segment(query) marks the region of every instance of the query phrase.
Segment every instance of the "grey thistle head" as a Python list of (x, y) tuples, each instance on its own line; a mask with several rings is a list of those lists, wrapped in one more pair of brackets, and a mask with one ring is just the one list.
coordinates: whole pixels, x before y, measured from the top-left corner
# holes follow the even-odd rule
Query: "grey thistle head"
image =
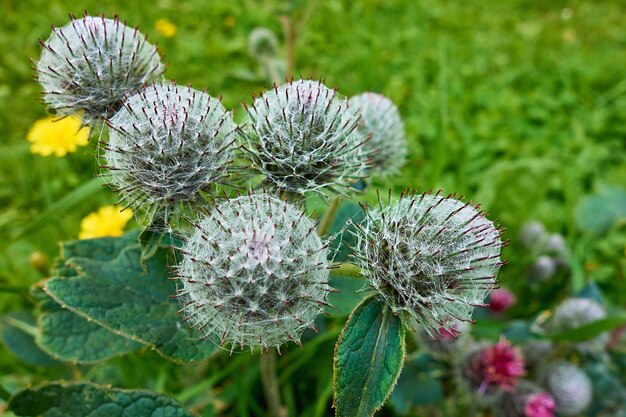
[(400, 116), (398, 109), (391, 100), (384, 96), (376, 93), (366, 92), (350, 98), (349, 102), (352, 110), (360, 116), (358, 129), (362, 136), (371, 135), (370, 140), (366, 142), (364, 146), (371, 154), (373, 165), (371, 169), (372, 173), (385, 177), (397, 174), (404, 164), (407, 154), (407, 148), (404, 124)]
[(201, 332), (207, 337), (213, 334), (220, 340), (220, 345), (230, 345), (231, 353), (235, 348), (266, 351), (290, 341), (300, 345), (300, 336), (306, 328), (316, 331), (314, 320), (328, 305), (327, 298), (332, 289), (328, 284), (330, 266), (327, 257), (327, 246), (316, 233), (316, 224), (294, 205), (263, 193), (243, 196), (221, 202), (195, 224), (195, 233), (188, 238), (180, 250), (182, 258), (176, 269), (180, 285), (178, 294), (185, 320), (195, 329)]
[(420, 322), (429, 334), (448, 329), (453, 319), (463, 322), (471, 322), (472, 312), (476, 306), (485, 306), (484, 299), (496, 283), (497, 272), (504, 263), (500, 259), (502, 229), (497, 228), (477, 207), (454, 198), (428, 194), (403, 193), (398, 201), (390, 197), (386, 203), (380, 199), (376, 208), (367, 211), (365, 221), (356, 227), (357, 242), (354, 257), (369, 285), (394, 312), (401, 315), (406, 323)]
[(110, 128), (109, 142), (102, 145), (108, 184), (120, 194), (122, 204), (133, 209), (137, 215), (139, 223), (145, 227), (179, 221), (204, 200), (204, 194), (216, 193), (216, 186), (228, 180), (234, 155), (235, 139), (235, 126), (231, 113), (225, 110), (220, 101), (200, 91), (167, 83), (150, 85), (126, 99), (121, 110), (107, 122)]
[(577, 367), (566, 362), (562, 362), (552, 366), (546, 371), (545, 380), (546, 387), (556, 402), (556, 410), (560, 416), (575, 416), (580, 414), (586, 410), (591, 403), (593, 395), (592, 382), (584, 371)]
[(45, 42), (40, 40), (43, 50), (36, 67), (39, 81), (43, 88), (44, 100), (52, 110), (61, 116), (80, 114), (84, 124), (91, 125), (113, 115), (120, 107), (125, 96), (138, 89), (145, 83), (151, 82), (160, 78), (164, 70), (157, 48), (153, 45), (135, 28), (128, 27), (117, 19), (106, 19), (101, 16), (94, 17), (86, 15), (81, 18), (71, 17), (71, 22), (60, 28), (53, 28), (53, 32)]
[(245, 127), (240, 130), (248, 157), (253, 171), (264, 176), (266, 186), (283, 192), (303, 195), (308, 192), (322, 193), (326, 189), (336, 193), (345, 193), (356, 181), (364, 176), (369, 162), (368, 154), (362, 146), (367, 139), (358, 133), (358, 117), (348, 110), (348, 101), (337, 98), (337, 92), (326, 87), (320, 81), (298, 80), (268, 90), (255, 100), (251, 107), (245, 106), (248, 116)]

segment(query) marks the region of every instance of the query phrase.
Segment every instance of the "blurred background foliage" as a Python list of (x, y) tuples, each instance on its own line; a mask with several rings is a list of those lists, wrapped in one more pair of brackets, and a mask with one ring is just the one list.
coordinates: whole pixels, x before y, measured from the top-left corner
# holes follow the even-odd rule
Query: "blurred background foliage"
[[(347, 96), (370, 90), (390, 97), (401, 109), (410, 143), (410, 157), (401, 175), (389, 181), (376, 180), (359, 199), (372, 199), (376, 189), (399, 191), (410, 186), (420, 191), (442, 188), (445, 193), (457, 192), (478, 203), (503, 225), (513, 242), (503, 253), (510, 263), (501, 273), (502, 284), (527, 297), (510, 314), (529, 315), (554, 304), (555, 299), (541, 299), (525, 290), (529, 255), (516, 240), (520, 226), (533, 218), (542, 221), (550, 231), (563, 233), (572, 252), (569, 274), (549, 296), (559, 299), (595, 281), (614, 307), (626, 304), (625, 260), (626, 224), (624, 220), (626, 173), (626, 80), (624, 70), (626, 59), (626, 9), (621, 1), (586, 0), (537, 2), (526, 0), (466, 2), (426, 0), (212, 1), (156, 0), (150, 3), (115, 0), (0, 0), (0, 237), (0, 286), (0, 313), (32, 308), (28, 298), (18, 292), (47, 275), (47, 267), (58, 253), (58, 241), (77, 238), (81, 219), (99, 207), (116, 201), (113, 193), (94, 180), (96, 141), (63, 158), (33, 156), (24, 137), (34, 122), (46, 114), (29, 60), (39, 58), (38, 38), (48, 38), (51, 24), (62, 25), (68, 21), (67, 13), (116, 15), (157, 41), (168, 65), (167, 77), (223, 97), (226, 108), (238, 109), (266, 84), (263, 72), (247, 55), (247, 37), (252, 29), (265, 25), (282, 38), (281, 15), (300, 26), (296, 39), (295, 74), (321, 78)], [(198, 411), (208, 403), (216, 411), (225, 403), (234, 404), (235, 415), (250, 415), (259, 406), (258, 368), (249, 367), (244, 355), (222, 356), (198, 367), (169, 364), (148, 350), (95, 366), (39, 366), (22, 361), (0, 345), (0, 381), (10, 387), (57, 378), (78, 378), (125, 387), (144, 387), (171, 394)], [(310, 350), (291, 349), (281, 360), (281, 378), (296, 381), (283, 393), (288, 407), (309, 390), (305, 398), (318, 399), (310, 415), (324, 415), (330, 393), (331, 351), (340, 325)], [(221, 385), (230, 369), (239, 373), (240, 378)]]

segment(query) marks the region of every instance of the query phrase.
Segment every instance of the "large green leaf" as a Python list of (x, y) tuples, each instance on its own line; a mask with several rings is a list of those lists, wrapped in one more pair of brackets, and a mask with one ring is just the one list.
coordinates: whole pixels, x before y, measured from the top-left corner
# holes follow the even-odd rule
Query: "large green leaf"
[(29, 312), (23, 311), (19, 311), (3, 316), (0, 320), (2, 327), (2, 338), (7, 348), (14, 354), (30, 364), (47, 366), (57, 364), (58, 362), (36, 345), (35, 338), (37, 331), (35, 319)]
[(79, 272), (79, 276), (48, 279), (44, 284), (44, 290), (58, 303), (87, 320), (91, 320), (113, 332), (151, 346), (166, 358), (176, 361), (193, 361), (203, 359), (211, 355), (215, 350), (216, 345), (209, 340), (201, 341), (176, 314), (179, 304), (169, 298), (175, 293), (175, 285), (169, 278), (165, 251), (161, 250), (146, 262), (147, 271), (141, 266), (141, 249), (138, 243), (125, 249), (114, 259), (106, 261), (83, 258), (73, 258), (67, 261)]
[[(65, 361), (79, 363), (92, 363), (128, 353), (142, 347), (140, 343), (110, 331), (100, 325), (64, 308), (43, 291), (42, 284), (33, 286), (31, 293), (35, 299), (39, 300), (39, 312), (37, 342), (44, 351), (56, 358)], [(137, 232), (130, 232), (119, 238), (103, 238), (63, 242), (61, 249), (61, 255), (55, 262), (52, 275), (58, 278), (79, 277), (79, 273), (68, 258), (87, 258), (100, 261), (109, 261), (116, 258), (124, 248), (137, 243)]]
[(42, 349), (55, 358), (64, 361), (78, 363), (93, 363), (128, 353), (141, 348), (142, 344), (128, 338), (112, 332), (94, 322), (87, 319), (64, 308), (42, 290), (33, 289), (33, 295), (40, 300), (39, 305), (40, 313), (38, 323), (38, 333), (36, 339), (38, 344)]
[(392, 313), (390, 309), (375, 297), (370, 297), (357, 306), (352, 313), (337, 342), (334, 360), (334, 405), (337, 417), (370, 417), (382, 406), (389, 396), (399, 376), (403, 362), (405, 350), (405, 330), (399, 318)]
[(145, 390), (125, 390), (84, 383), (51, 383), (35, 388), (27, 388), (14, 395), (9, 403), (9, 407), (17, 416), (69, 417), (192, 417), (191, 413), (183, 409), (179, 403), (169, 397)]
[(444, 371), (444, 367), (438, 362), (427, 354), (423, 353), (418, 355), (407, 362), (398, 381), (397, 385), (394, 389), (390, 399), (391, 404), (396, 412), (403, 415), (408, 413), (414, 407), (427, 405), (437, 403), (443, 399), (443, 385), (440, 378)]

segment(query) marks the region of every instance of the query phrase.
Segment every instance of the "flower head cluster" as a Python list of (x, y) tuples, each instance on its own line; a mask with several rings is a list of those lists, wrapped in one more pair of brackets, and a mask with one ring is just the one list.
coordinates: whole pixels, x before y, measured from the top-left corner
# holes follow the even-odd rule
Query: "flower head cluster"
[(588, 376), (580, 369), (572, 365), (565, 363), (561, 363), (554, 366), (548, 370), (546, 378), (546, 386), (556, 403), (556, 408), (559, 414), (565, 416), (572, 416), (577, 415), (584, 411), (589, 405), (592, 399), (592, 385)]
[(313, 327), (314, 320), (327, 304), (329, 269), (327, 258), (327, 247), (317, 235), (314, 223), (293, 205), (266, 194), (256, 194), (225, 201), (217, 205), (212, 212), (196, 225), (197, 231), (189, 238), (181, 249), (183, 257), (177, 269), (181, 285), (180, 296), (184, 318), (197, 330), (220, 337), (220, 344), (230, 344), (232, 349), (240, 347), (267, 349), (291, 341), (298, 344), (303, 330)]
[(39, 82), (43, 86), (45, 102), (60, 115), (68, 115), (81, 112), (84, 124), (91, 124), (111, 115), (119, 108), (124, 97), (144, 84), (158, 78), (164, 71), (156, 47), (150, 44), (139, 31), (128, 27), (117, 19), (107, 19), (100, 17), (85, 16), (79, 19), (73, 18), (71, 22), (60, 28), (55, 28), (47, 41), (41, 43), (43, 49), (37, 68)]
[(87, 144), (89, 135), (88, 129), (82, 127), (82, 123), (80, 118), (76, 116), (71, 116), (60, 119), (49, 117), (37, 120), (27, 134), (27, 140), (31, 143), (30, 152), (44, 156), (48, 156), (53, 154), (58, 157), (62, 157), (70, 153), (75, 152), (78, 146), (83, 146)]
[(219, 101), (200, 91), (165, 83), (150, 86), (128, 98), (119, 112), (107, 122), (111, 129), (109, 144), (104, 145), (104, 156), (109, 173), (110, 184), (119, 191), (124, 202), (140, 215), (140, 223), (147, 225), (161, 217), (166, 223), (178, 217), (202, 198), (202, 193), (211, 190), (214, 185), (223, 181), (229, 174), (228, 168), (234, 156), (235, 127), (230, 112), (226, 111)]
[(373, 164), (372, 171), (384, 176), (396, 174), (402, 166), (406, 157), (407, 149), (404, 126), (398, 110), (391, 100), (379, 94), (368, 92), (352, 97), (349, 101), (352, 111), (360, 115), (358, 130), (364, 136), (371, 135), (369, 141), (365, 143), (364, 147), (371, 152)]
[(377, 208), (369, 211), (363, 223), (356, 227), (357, 244), (354, 257), (368, 283), (392, 309), (395, 313), (419, 321), (429, 333), (449, 325), (451, 319), (470, 321), (474, 307), (481, 304), (496, 282), (496, 275), (500, 267), (501, 233), (497, 228), (470, 204), (437, 195), (422, 194), (417, 196), (403, 196), (397, 201), (391, 200), (386, 204), (380, 200)]
[(264, 176), (266, 184), (283, 192), (302, 194), (311, 191), (320, 192), (324, 189), (341, 192), (350, 187), (353, 182), (364, 175), (368, 162), (368, 157), (362, 145), (366, 138), (359, 134), (357, 129), (358, 117), (348, 111), (348, 101), (339, 99), (336, 92), (326, 87), (320, 82), (299, 79), (267, 91), (257, 98), (251, 108), (246, 107), (248, 114), (247, 126), (241, 131), (246, 149), (254, 171)]
[[(600, 320), (606, 317), (607, 313), (603, 306), (592, 299), (575, 297), (567, 299), (560, 303), (556, 308), (551, 318), (543, 325), (543, 329), (551, 332), (556, 333), (578, 328), (594, 321)], [(610, 337), (608, 333), (602, 333), (594, 338), (577, 344), (576, 347), (583, 351), (595, 352), (603, 349)]]
[(521, 352), (504, 339), (483, 349), (474, 352), (468, 356), (464, 365), (464, 375), (471, 383), (472, 387), (476, 388), (480, 394), (484, 394), (489, 390), (497, 389), (507, 391), (511, 391), (515, 386), (517, 382), (524, 374), (524, 361)]

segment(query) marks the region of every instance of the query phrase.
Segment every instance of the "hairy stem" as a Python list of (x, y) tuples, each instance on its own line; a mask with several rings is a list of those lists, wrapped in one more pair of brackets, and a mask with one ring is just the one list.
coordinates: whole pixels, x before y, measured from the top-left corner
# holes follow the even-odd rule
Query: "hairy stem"
[(12, 293), (26, 295), (29, 291), (29, 287), (25, 286), (21, 286), (5, 284), (0, 284), (0, 293)]
[(318, 227), (318, 234), (322, 237), (328, 235), (341, 203), (341, 196), (335, 196), (331, 201), (329, 205), (322, 215), (320, 223)]
[(286, 417), (286, 415), (281, 404), (281, 400), (278, 380), (277, 376), (276, 355), (276, 350), (271, 350), (262, 355), (260, 361), (261, 378), (266, 401), (271, 417)]

